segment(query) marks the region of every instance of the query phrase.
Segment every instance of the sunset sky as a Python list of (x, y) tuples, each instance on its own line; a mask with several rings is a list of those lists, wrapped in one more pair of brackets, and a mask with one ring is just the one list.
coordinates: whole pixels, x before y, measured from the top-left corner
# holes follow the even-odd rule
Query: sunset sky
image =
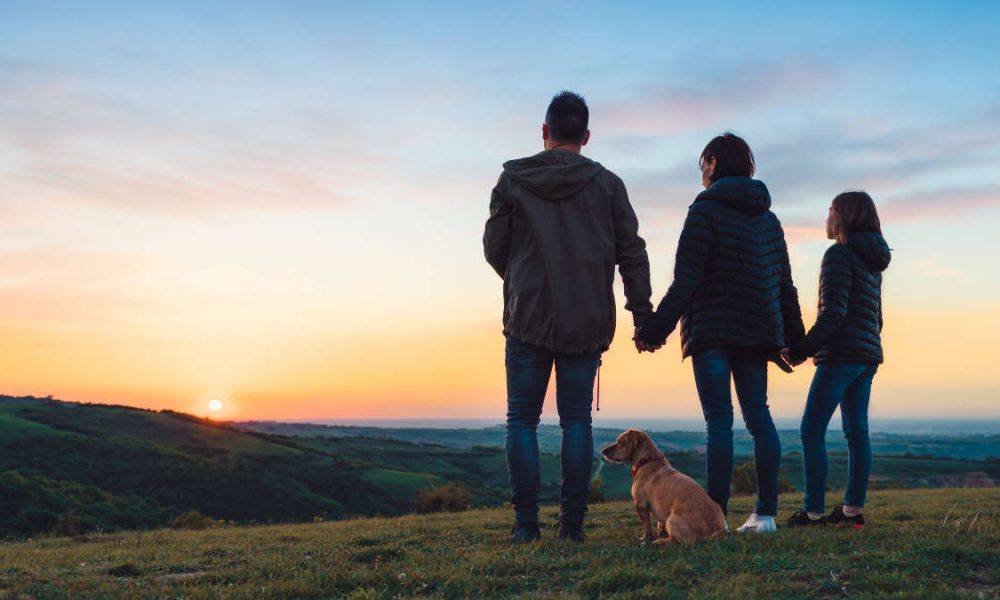
[[(732, 129), (749, 140), (790, 242), (793, 272), (808, 323), (814, 318), (820, 257), (828, 245), (822, 229), (831, 197), (846, 189), (865, 189), (875, 197), (894, 256), (884, 284), (886, 362), (875, 380), (871, 412), (877, 417), (997, 417), (1000, 391), (996, 362), (1000, 321), (1000, 3), (839, 3), (816, 9), (788, 2), (749, 5), (579, 2), (435, 3), (433, 10), (411, 3), (231, 2), (49, 2), (0, 0), (0, 392), (208, 413), (209, 400), (221, 400), (220, 418), (259, 419), (502, 417), (505, 411), (501, 282), (483, 260), (481, 238), (491, 189), (505, 160), (541, 150), (540, 127), (549, 98), (560, 89), (578, 90), (590, 103), (592, 140), (584, 152), (624, 178), (651, 254), (655, 303), (670, 283), (676, 239), (687, 207), (700, 189), (697, 155), (711, 136)], [(620, 312), (618, 334), (602, 370), (602, 417), (688, 417), (700, 415), (689, 361), (681, 362), (676, 334), (655, 356), (635, 354), (627, 314)], [(779, 417), (799, 417), (813, 369), (806, 364), (789, 377), (772, 368), (771, 404)]]

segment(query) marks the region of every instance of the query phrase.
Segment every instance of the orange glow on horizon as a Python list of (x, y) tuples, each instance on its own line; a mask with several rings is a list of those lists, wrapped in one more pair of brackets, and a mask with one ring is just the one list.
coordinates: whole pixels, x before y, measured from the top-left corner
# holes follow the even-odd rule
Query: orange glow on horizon
[[(72, 401), (116, 403), (152, 409), (167, 408), (220, 419), (317, 419), (502, 417), (504, 410), (503, 340), (497, 324), (477, 322), (453, 332), (406, 331), (340, 338), (321, 334), (287, 341), (261, 337), (259, 346), (248, 345), (242, 338), (200, 347), (137, 336), (103, 336), (66, 331), (31, 331), (6, 322), (1, 329), (0, 359), (6, 366), (2, 394), (49, 395)], [(908, 390), (982, 390), (991, 388), (992, 344), (1000, 333), (1000, 309), (987, 309), (955, 315), (898, 312), (887, 314), (885, 336), (887, 361), (876, 378), (876, 395), (882, 408), (905, 417), (922, 409)], [(628, 342), (628, 332), (620, 330), (612, 350), (605, 355), (602, 373), (602, 407), (606, 414), (676, 414), (683, 417), (699, 414), (689, 361), (681, 362), (676, 334), (664, 349), (652, 356), (635, 354)], [(771, 370), (772, 404), (777, 412), (793, 412), (804, 399), (813, 370), (806, 366), (789, 377)], [(979, 399), (962, 407), (989, 415), (993, 405)], [(218, 411), (209, 410), (212, 399), (222, 400)]]

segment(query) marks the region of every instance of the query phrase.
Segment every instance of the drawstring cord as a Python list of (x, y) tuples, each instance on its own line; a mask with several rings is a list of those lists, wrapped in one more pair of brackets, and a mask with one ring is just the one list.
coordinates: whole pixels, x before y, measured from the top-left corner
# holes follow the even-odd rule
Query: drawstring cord
[(603, 359), (599, 359), (599, 363), (597, 373), (597, 383), (596, 406), (596, 411), (600, 412), (600, 377), (601, 367), (603, 363)]

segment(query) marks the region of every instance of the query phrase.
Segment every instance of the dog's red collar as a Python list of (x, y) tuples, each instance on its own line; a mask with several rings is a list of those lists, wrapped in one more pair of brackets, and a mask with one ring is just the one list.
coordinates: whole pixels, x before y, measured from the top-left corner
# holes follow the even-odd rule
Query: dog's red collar
[(652, 457), (645, 457), (640, 459), (638, 463), (633, 465), (631, 471), (633, 480), (641, 467), (648, 463), (653, 461), (655, 459)]

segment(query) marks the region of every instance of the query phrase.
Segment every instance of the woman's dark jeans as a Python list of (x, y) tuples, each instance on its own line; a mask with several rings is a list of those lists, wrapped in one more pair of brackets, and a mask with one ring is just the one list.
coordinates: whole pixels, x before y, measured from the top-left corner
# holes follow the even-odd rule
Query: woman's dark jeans
[(767, 405), (767, 360), (760, 352), (740, 351), (721, 348), (704, 350), (693, 356), (693, 365), (696, 384), (707, 426), (706, 470), (707, 490), (711, 498), (727, 513), (733, 467), (733, 407), (731, 395), (731, 380), (734, 382), (744, 421), (754, 440), (755, 463), (758, 492), (758, 499), (755, 512), (761, 516), (775, 516), (777, 512), (777, 484), (781, 453), (780, 441)]
[(809, 392), (800, 430), (803, 449), (803, 463), (805, 482), (804, 509), (818, 513), (825, 512), (825, 493), (828, 467), (825, 440), (828, 425), (836, 408), (840, 406), (844, 434), (848, 447), (848, 479), (844, 504), (860, 507), (864, 506), (872, 459), (868, 428), (868, 410), (872, 380), (878, 368), (878, 364), (829, 362), (818, 365)]
[(581, 525), (586, 511), (593, 460), (593, 446), (591, 408), (595, 375), (600, 361), (600, 353), (581, 355), (562, 355), (507, 337), (506, 359), (508, 402), (506, 441), (506, 453), (512, 491), (512, 501), (518, 523), (537, 523), (540, 482), (539, 453), (536, 432), (553, 364), (555, 364), (557, 405), (562, 436), (561, 452), (562, 482), (560, 502), (560, 522), (564, 525)]

